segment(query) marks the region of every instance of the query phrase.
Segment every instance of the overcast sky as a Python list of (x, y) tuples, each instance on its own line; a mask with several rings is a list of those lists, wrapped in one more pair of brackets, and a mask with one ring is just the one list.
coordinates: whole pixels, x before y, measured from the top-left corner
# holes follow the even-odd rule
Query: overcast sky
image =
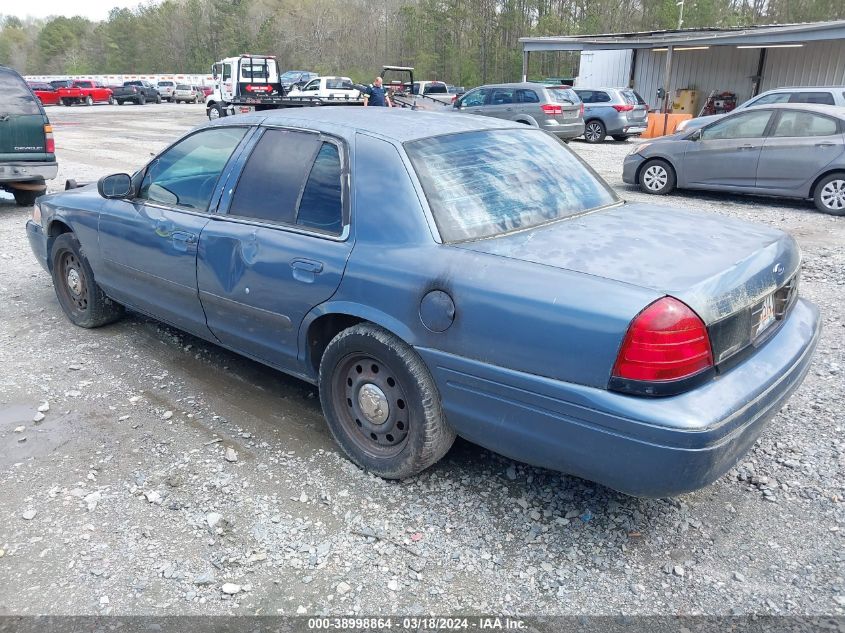
[(83, 0), (79, 1), (67, 0), (0, 0), (0, 14), (7, 15), (14, 15), (24, 19), (28, 16), (39, 18), (44, 18), (50, 16), (65, 16), (69, 17), (80, 15), (94, 21), (105, 20), (113, 7), (133, 7), (138, 5), (141, 0)]

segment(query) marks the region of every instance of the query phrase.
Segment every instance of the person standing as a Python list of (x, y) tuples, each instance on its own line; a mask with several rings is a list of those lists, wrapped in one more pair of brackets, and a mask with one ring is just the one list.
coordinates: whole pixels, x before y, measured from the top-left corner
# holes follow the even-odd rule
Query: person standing
[(369, 86), (364, 93), (364, 106), (370, 106), (393, 107), (392, 103), (386, 90), (382, 85), (382, 79), (380, 76), (375, 78), (374, 83)]

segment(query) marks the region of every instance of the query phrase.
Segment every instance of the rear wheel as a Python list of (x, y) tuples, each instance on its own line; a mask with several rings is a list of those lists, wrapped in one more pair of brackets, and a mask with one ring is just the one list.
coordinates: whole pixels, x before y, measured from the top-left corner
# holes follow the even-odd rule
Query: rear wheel
[(602, 122), (598, 120), (591, 120), (586, 123), (584, 135), (585, 140), (589, 143), (600, 143), (604, 141), (606, 136), (606, 129)]
[(109, 96), (108, 100), (108, 104), (111, 105), (115, 105), (116, 101), (114, 97), (113, 96)]
[(435, 383), (424, 363), (410, 346), (385, 330), (370, 324), (360, 324), (338, 334), (329, 344), (321, 360), (319, 374), (320, 397), (323, 411), (334, 439), (349, 458), (364, 469), (385, 478), (398, 479), (414, 476), (439, 460), (450, 449), (456, 434), (447, 424)]
[(96, 282), (91, 268), (83, 253), (80, 244), (73, 233), (65, 233), (58, 236), (54, 241), (51, 252), (52, 272), (53, 281), (57, 297), (64, 312), (73, 323), (81, 327), (90, 328), (102, 326), (118, 319), (124, 314), (123, 306), (109, 299)]
[(125, 103), (124, 102), (123, 100), (117, 100), (117, 105), (121, 106)]
[(833, 215), (841, 216), (845, 215), (845, 172), (837, 172), (827, 176), (819, 182), (814, 191), (814, 201), (817, 208), (821, 212)]
[(61, 101), (63, 105), (68, 107), (72, 105), (72, 100), (63, 98)]
[(620, 142), (624, 142), (631, 138), (627, 135), (613, 135), (612, 138), (616, 141)]
[(674, 189), (676, 182), (676, 177), (673, 168), (665, 161), (658, 159), (653, 159), (648, 161), (641, 167), (638, 179), (641, 190), (646, 193), (658, 195), (666, 195)]
[(138, 97), (137, 104), (140, 105), (145, 105), (146, 103), (146, 96), (143, 94), (142, 94)]

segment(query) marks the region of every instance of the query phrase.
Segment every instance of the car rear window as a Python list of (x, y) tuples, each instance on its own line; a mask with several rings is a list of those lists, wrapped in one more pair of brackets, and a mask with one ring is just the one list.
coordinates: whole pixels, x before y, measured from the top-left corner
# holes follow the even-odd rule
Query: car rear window
[(574, 90), (567, 88), (547, 88), (546, 90), (550, 97), (550, 100), (554, 102), (568, 104), (576, 104), (580, 102), (580, 100), (577, 94)]
[(158, 86), (169, 87), (174, 85), (174, 83), (170, 81), (160, 81), (159, 83), (158, 81)]
[(176, 88), (178, 90), (190, 90), (192, 89), (191, 86), (187, 85), (177, 85)]
[(426, 85), (424, 89), (424, 94), (448, 94), (448, 90), (446, 84), (438, 83), (431, 83)]
[(620, 93), (628, 105), (646, 105), (645, 100), (636, 92), (632, 90), (621, 90)]
[(447, 242), (484, 238), (557, 220), (617, 202), (619, 198), (595, 173), (560, 141), (540, 130), (489, 130), (432, 137), (407, 143), (405, 147), (424, 190), (442, 238)]
[(15, 74), (7, 71), (0, 71), (0, 116), (7, 115), (32, 115), (40, 113), (38, 102), (25, 82)]

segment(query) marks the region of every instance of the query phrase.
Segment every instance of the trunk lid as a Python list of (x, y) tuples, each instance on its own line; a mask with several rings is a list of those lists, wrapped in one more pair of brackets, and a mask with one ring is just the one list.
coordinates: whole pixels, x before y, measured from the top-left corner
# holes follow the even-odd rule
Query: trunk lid
[(721, 362), (758, 338), (762, 331), (756, 332), (760, 308), (767, 300), (778, 310), (777, 320), (782, 318), (797, 294), (797, 275), (801, 257), (797, 244), (791, 236), (776, 229), (719, 216), (640, 204), (624, 204), (528, 230), (458, 245), (463, 248), (596, 276), (653, 290), (676, 297), (691, 307), (710, 329), (715, 358)]

